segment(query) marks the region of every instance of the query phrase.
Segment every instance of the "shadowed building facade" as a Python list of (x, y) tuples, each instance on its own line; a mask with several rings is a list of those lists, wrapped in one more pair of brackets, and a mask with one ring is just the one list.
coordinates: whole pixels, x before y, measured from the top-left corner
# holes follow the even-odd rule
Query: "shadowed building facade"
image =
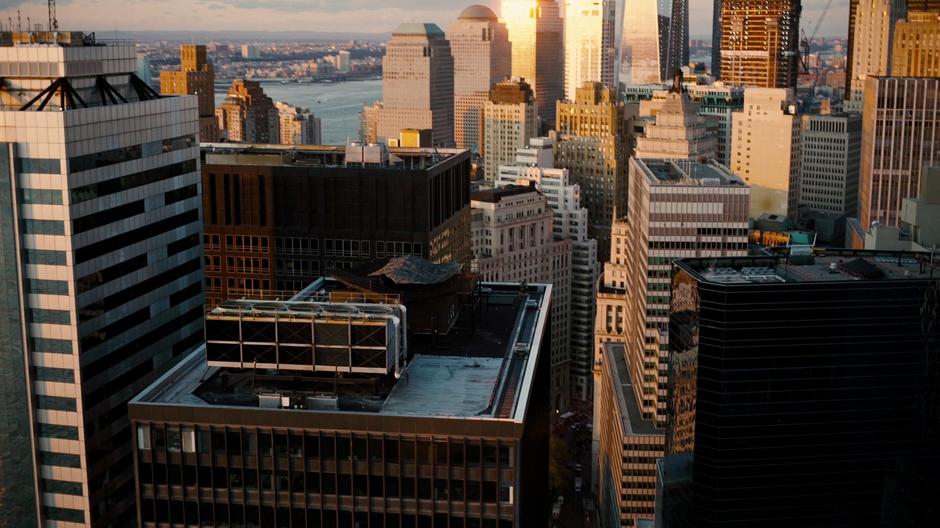
[(940, 425), (940, 337), (937, 313), (940, 306), (940, 275), (925, 255), (828, 250), (807, 255), (681, 260), (673, 271), (670, 354), (675, 368), (670, 375), (669, 455), (692, 452), (691, 481), (683, 494), (685, 505), (668, 502), (661, 508), (687, 521), (670, 523), (666, 527), (747, 527), (786, 524), (841, 527), (934, 526), (940, 523), (940, 509), (935, 499), (940, 480), (940, 455), (935, 444)]
[(552, 286), (468, 282), (455, 265), (430, 266), (419, 259), (395, 259), (379, 269), (369, 267), (316, 282), (288, 302), (248, 300), (228, 302), (207, 314), (208, 342), (131, 402), (140, 527), (153, 527), (170, 523), (290, 528), (314, 526), (340, 528), (483, 526), (506, 528), (547, 525), (550, 508), (548, 477), (550, 307)]
[(437, 262), (470, 262), (470, 163), (468, 151), (440, 149), (385, 149), (381, 146), (247, 146), (216, 144), (203, 147), (203, 200), (206, 213), (205, 262), (207, 301), (212, 306), (229, 298), (273, 292), (288, 292), (287, 298), (315, 278), (374, 259), (411, 255)]

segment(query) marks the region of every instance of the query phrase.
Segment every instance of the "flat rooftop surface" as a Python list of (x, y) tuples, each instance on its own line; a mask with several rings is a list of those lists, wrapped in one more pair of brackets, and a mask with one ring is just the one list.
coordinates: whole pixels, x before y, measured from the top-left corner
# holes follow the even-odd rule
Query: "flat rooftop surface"
[(684, 160), (642, 159), (640, 165), (646, 168), (648, 177), (656, 184), (665, 185), (733, 185), (746, 186), (744, 181), (719, 164), (712, 162), (703, 163), (698, 161)]
[(236, 165), (311, 168), (325, 167), (330, 168), (401, 170), (426, 170), (459, 156), (466, 156), (469, 160), (469, 151), (458, 149), (392, 147), (388, 149), (390, 162), (385, 166), (353, 164), (347, 166), (345, 162), (347, 149), (346, 145), (288, 145), (266, 144), (202, 143), (200, 147), (204, 165)]
[(656, 428), (652, 420), (644, 419), (636, 398), (633, 384), (628, 367), (625, 355), (625, 347), (623, 343), (611, 342), (605, 344), (605, 356), (612, 382), (615, 384), (615, 388), (619, 388), (622, 409), (621, 416), (623, 430), (626, 435), (648, 435), (663, 434), (662, 430)]
[(696, 274), (704, 281), (719, 284), (834, 282), (867, 280), (876, 281), (889, 281), (940, 278), (940, 262), (931, 266), (927, 254), (829, 250), (812, 256), (792, 256), (788, 258), (784, 255), (711, 259), (688, 259), (680, 261), (680, 265)]
[(500, 377), (501, 358), (476, 358), (445, 356), (430, 356), (418, 355), (410, 364), (406, 374), (396, 383), (386, 400), (382, 412), (391, 414), (421, 416), (476, 416), (486, 411)]
[(472, 321), (466, 304), (452, 331), (445, 335), (409, 335), (410, 361), (399, 377), (347, 374), (339, 379), (323, 373), (312, 374), (289, 371), (221, 369), (207, 365), (204, 345), (134, 398), (134, 403), (192, 406), (263, 407), (266, 394), (306, 399), (306, 409), (272, 409), (270, 411), (364, 413), (398, 416), (463, 417), (522, 419), (535, 372), (537, 357), (542, 346), (541, 335), (547, 321), (550, 295), (549, 286), (529, 285), (528, 291), (522, 292), (517, 284), (483, 284), (477, 319)]

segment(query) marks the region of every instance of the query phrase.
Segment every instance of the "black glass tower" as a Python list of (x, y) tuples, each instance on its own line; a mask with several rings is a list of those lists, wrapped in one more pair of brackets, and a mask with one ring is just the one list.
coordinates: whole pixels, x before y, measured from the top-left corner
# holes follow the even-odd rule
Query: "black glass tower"
[(797, 526), (858, 527), (940, 526), (937, 492), (940, 488), (940, 274), (925, 255), (831, 252), (818, 255), (683, 260), (674, 267), (671, 326), (670, 426), (666, 449), (673, 454), (692, 453), (692, 474), (688, 497), (689, 521), (694, 527)]

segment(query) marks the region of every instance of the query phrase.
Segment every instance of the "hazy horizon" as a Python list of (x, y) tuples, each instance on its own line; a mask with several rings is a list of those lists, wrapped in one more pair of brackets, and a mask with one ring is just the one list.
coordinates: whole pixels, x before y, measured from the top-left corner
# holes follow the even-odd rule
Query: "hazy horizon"
[[(57, 16), (60, 29), (106, 32), (167, 31), (171, 32), (204, 31), (233, 32), (237, 31), (288, 32), (304, 31), (347, 34), (380, 35), (392, 31), (399, 23), (407, 21), (435, 22), (444, 29), (466, 7), (474, 3), (488, 4), (498, 13), (499, 0), (468, 1), (459, 3), (436, 0), (395, 0), (380, 2), (361, 0), (163, 0), (159, 2), (140, 0), (57, 0)], [(0, 21), (6, 28), (11, 17), (15, 23), (18, 8), (24, 27), (29, 17), (33, 24), (47, 22), (46, 3), (34, 0), (0, 0)], [(845, 36), (847, 30), (848, 0), (833, 0), (828, 14), (822, 22), (817, 36), (827, 37)], [(690, 0), (690, 33), (693, 38), (708, 38), (711, 33), (712, 3), (704, 0)], [(803, 4), (801, 25), (809, 35), (814, 28), (828, 0), (805, 0)]]

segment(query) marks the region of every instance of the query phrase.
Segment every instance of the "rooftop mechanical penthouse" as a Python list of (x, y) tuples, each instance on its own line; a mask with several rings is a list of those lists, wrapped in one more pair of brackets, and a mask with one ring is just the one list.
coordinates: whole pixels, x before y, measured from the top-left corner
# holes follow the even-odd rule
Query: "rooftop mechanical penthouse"
[(206, 315), (207, 343), (133, 400), (129, 410), (135, 432), (135, 461), (140, 525), (151, 526), (180, 523), (219, 526), (427, 527), (468, 526), (500, 528), (539, 525), (548, 510), (549, 335), (551, 286), (539, 285), (478, 283), (456, 265), (435, 265), (414, 257), (402, 257), (335, 273), (333, 278), (318, 280), (289, 300), (240, 300), (223, 303)]

